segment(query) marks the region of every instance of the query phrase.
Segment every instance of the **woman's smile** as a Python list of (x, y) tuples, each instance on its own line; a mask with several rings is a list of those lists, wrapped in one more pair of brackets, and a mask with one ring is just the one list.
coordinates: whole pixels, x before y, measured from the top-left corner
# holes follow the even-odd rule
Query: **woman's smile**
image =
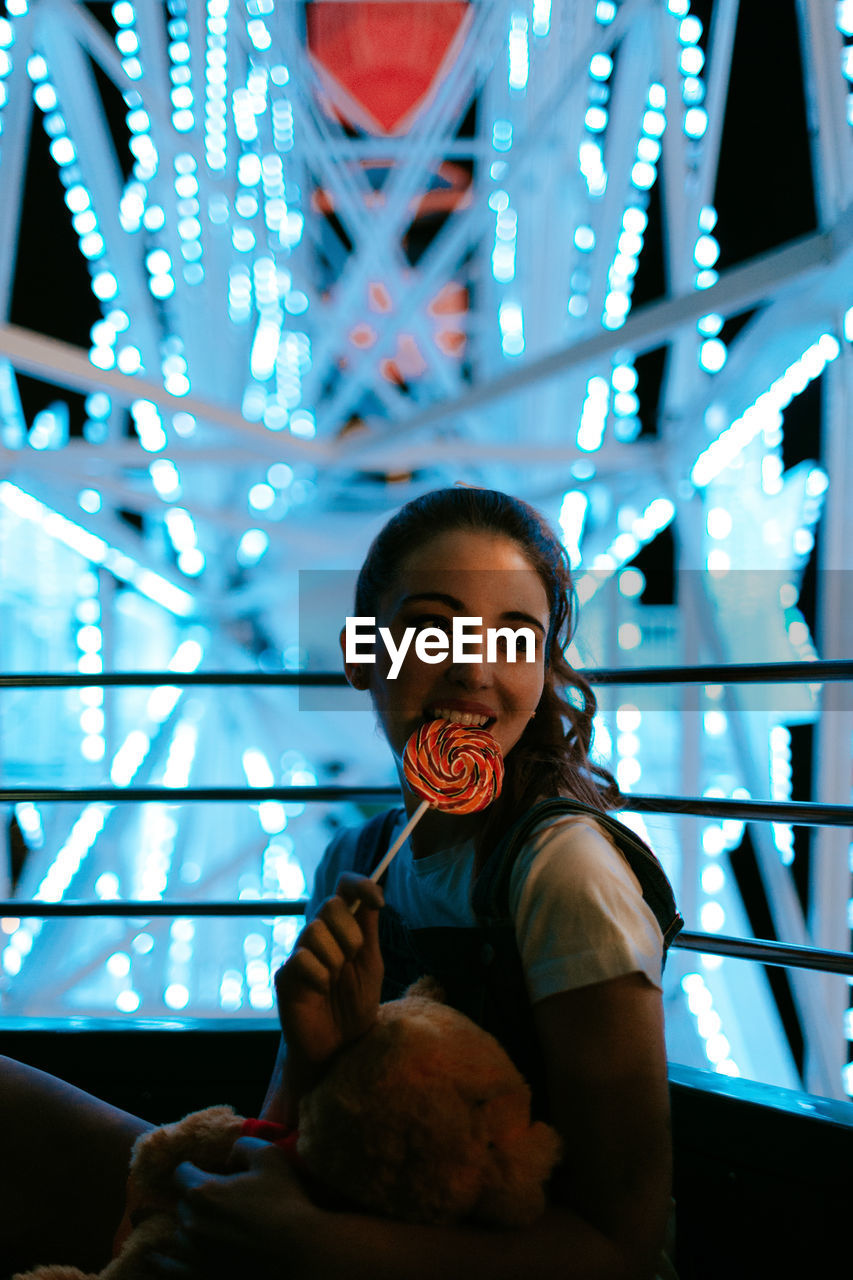
[(495, 721), (495, 716), (490, 709), (484, 709), (481, 705), (468, 702), (460, 703), (445, 700), (441, 706), (435, 706), (426, 710), (426, 719), (441, 719), (464, 725), (468, 727), (487, 727)]
[[(392, 678), (392, 663), (386, 648), (377, 645), (376, 661), (366, 667), (366, 681), (380, 722), (394, 754), (402, 784), (402, 755), (409, 737), (427, 720), (444, 719), (471, 727), (489, 729), (505, 756), (515, 746), (536, 710), (543, 689), (545, 640), (549, 624), (549, 606), (542, 580), (513, 539), (489, 532), (457, 530), (436, 536), (409, 555), (382, 600), (378, 625), (386, 627), (398, 648), (408, 628), (413, 628), (423, 644), (410, 643)], [(444, 656), (437, 655), (453, 631), (455, 621), (466, 620), (469, 633), (477, 638), (464, 652), (480, 654), (476, 660), (453, 661), (453, 651), (444, 645)], [(510, 634), (529, 631), (529, 639), (513, 645)], [(491, 628), (496, 638), (488, 647), (485, 641)], [(432, 656), (417, 656), (428, 653), (428, 644), (434, 645)]]

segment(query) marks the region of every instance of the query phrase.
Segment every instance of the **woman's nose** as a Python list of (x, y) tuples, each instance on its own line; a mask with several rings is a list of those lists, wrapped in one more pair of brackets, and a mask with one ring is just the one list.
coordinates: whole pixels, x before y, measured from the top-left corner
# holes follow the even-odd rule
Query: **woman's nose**
[(453, 665), (449, 673), (450, 679), (461, 687), (470, 689), (488, 687), (493, 683), (494, 677), (493, 664), (483, 661), (458, 662)]

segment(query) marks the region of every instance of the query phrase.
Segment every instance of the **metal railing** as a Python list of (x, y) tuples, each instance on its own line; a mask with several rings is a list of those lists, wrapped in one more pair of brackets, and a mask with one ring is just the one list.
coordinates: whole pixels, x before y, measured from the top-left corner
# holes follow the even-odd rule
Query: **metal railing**
[[(853, 680), (853, 660), (817, 660), (775, 663), (719, 664), (713, 665), (601, 668), (582, 669), (578, 671), (593, 685), (669, 684), (784, 683), (821, 683)], [(346, 677), (342, 672), (278, 671), (215, 672), (211, 671), (182, 672), (166, 670), (158, 671), (100, 673), (96, 675), (81, 673), (0, 673), (0, 688), (143, 687), (167, 685), (176, 687), (193, 686), (228, 686), (347, 687)]]
[[(75, 803), (184, 802), (323, 802), (347, 800), (369, 802), (400, 801), (398, 787), (339, 786), (303, 787), (32, 787), (0, 788), (0, 802)], [(0, 915), (14, 918), (91, 917), (271, 917), (304, 915), (306, 901), (269, 898), (222, 901), (76, 901), (48, 902), (12, 899), (0, 901)], [(6, 688), (245, 686), (342, 687), (347, 683), (341, 672), (179, 672), (98, 673), (0, 674), (0, 691)], [(604, 685), (765, 683), (853, 681), (853, 660), (824, 660), (808, 662), (596, 669), (582, 672), (591, 683)], [(665, 813), (804, 825), (853, 827), (853, 805), (628, 794), (623, 797), (622, 809), (643, 813)], [(672, 946), (706, 954), (730, 956), (776, 966), (801, 968), (853, 975), (853, 954), (770, 941), (682, 931)]]

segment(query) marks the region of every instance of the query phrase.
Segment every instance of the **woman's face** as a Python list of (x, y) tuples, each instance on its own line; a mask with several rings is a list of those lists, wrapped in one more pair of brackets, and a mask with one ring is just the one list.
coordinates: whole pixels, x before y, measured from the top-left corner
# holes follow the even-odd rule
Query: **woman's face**
[[(350, 682), (370, 690), (377, 715), (394, 754), (402, 779), (402, 754), (409, 737), (423, 723), (439, 716), (480, 725), (484, 716), (505, 757), (518, 741), (537, 706), (543, 689), (545, 645), (549, 621), (548, 601), (542, 580), (514, 541), (502, 535), (476, 531), (452, 531), (435, 536), (404, 561), (397, 577), (381, 601), (376, 626), (375, 665), (345, 664)], [(454, 662), (452, 651), (437, 663), (424, 662), (415, 652), (416, 633), (428, 627), (446, 632), (451, 649), (453, 617), (482, 618), (481, 624), (468, 624), (468, 635), (483, 636), (480, 642), (468, 645), (469, 652), (482, 652), (482, 661)], [(535, 636), (535, 658), (529, 662), (523, 638), (517, 645), (515, 663), (509, 661), (506, 644), (499, 641), (492, 661), (486, 661), (486, 636), (489, 629), (530, 627)], [(377, 630), (382, 626), (389, 628), (395, 648), (400, 646), (407, 628), (417, 628), (394, 678), (392, 659)]]

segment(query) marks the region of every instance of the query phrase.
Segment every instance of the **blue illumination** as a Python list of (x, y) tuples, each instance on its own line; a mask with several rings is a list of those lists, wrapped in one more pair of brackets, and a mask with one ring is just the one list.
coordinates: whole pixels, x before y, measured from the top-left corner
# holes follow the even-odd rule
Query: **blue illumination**
[(708, 268), (713, 267), (719, 257), (720, 247), (714, 237), (708, 234), (704, 234), (697, 240), (694, 252), (694, 260), (699, 268)]
[(648, 190), (653, 186), (657, 176), (655, 165), (646, 161), (638, 161), (633, 166), (631, 172), (631, 181), (634, 186), (642, 190)]
[(511, 150), (513, 133), (512, 124), (508, 120), (502, 119), (494, 121), (493, 130), (492, 145), (495, 150), (504, 152)]
[(708, 125), (708, 116), (704, 108), (698, 107), (692, 107), (685, 113), (684, 124), (684, 130), (687, 135), (694, 138), (699, 138), (703, 136), (707, 129)]
[(678, 36), (679, 40), (683, 45), (696, 44), (702, 36), (702, 24), (700, 19), (694, 15), (690, 15), (682, 20), (679, 25), (678, 32)]
[(598, 375), (588, 380), (587, 393), (583, 406), (577, 436), (577, 447), (585, 452), (594, 452), (602, 446), (609, 405), (610, 388), (606, 380)]
[(727, 357), (727, 349), (724, 343), (716, 338), (709, 338), (700, 345), (699, 362), (702, 368), (711, 373), (719, 372), (725, 364)]
[(665, 130), (666, 124), (666, 118), (664, 113), (658, 110), (650, 109), (644, 113), (642, 125), (644, 131), (648, 136), (658, 138), (662, 136)]
[(532, 18), (533, 22), (533, 32), (534, 36), (541, 37), (546, 36), (550, 29), (552, 4), (550, 0), (533, 0)]
[(592, 228), (584, 225), (576, 228), (574, 239), (575, 246), (584, 253), (591, 252), (595, 245), (595, 234)]
[(504, 300), (501, 304), (499, 311), (499, 322), (501, 334), (501, 344), (504, 355), (514, 357), (523, 353), (525, 345), (522, 308), (516, 301)]
[(510, 90), (519, 91), (526, 89), (529, 73), (528, 26), (527, 18), (521, 13), (517, 12), (512, 14), (508, 42), (508, 82)]

